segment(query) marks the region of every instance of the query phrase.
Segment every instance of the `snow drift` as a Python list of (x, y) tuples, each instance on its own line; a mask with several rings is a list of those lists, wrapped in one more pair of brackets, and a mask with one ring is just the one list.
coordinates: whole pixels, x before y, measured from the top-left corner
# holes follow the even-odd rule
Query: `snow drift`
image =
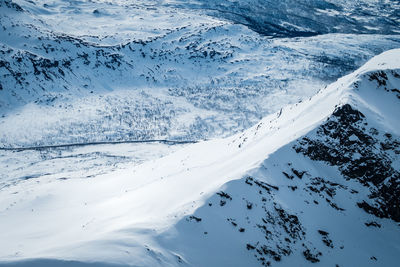
[(313, 264), (347, 266), (392, 266), (397, 261), (400, 217), (399, 209), (400, 127), (398, 116), (400, 112), (400, 48), (377, 56), (355, 72), (336, 81), (308, 100), (284, 108), (279, 112), (265, 118), (255, 126), (240, 134), (224, 139), (217, 139), (188, 146), (166, 157), (124, 170), (87, 179), (70, 179), (54, 180), (45, 176), (20, 182), (2, 189), (0, 193), (0, 260), (5, 264), (34, 264), (43, 259), (72, 261), (71, 266), (77, 262), (116, 264), (139, 266), (261, 266), (307, 266)]

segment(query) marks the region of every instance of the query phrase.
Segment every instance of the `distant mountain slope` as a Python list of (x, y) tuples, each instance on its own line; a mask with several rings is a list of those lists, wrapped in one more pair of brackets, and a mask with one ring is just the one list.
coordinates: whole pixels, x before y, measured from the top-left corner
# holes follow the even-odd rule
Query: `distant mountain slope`
[(306, 38), (283, 38), (275, 39), (258, 34), (247, 27), (222, 18), (209, 15), (203, 9), (193, 9), (190, 3), (184, 5), (167, 1), (49, 1), (1, 0), (0, 5), (0, 141), (1, 147), (46, 145), (103, 141), (158, 139), (203, 139), (230, 135), (248, 128), (263, 117), (276, 111), (283, 106), (311, 96), (318, 89), (358, 67), (374, 55), (388, 49), (399, 47), (400, 36), (394, 35), (329, 34)]
[(353, 73), (340, 79), (306, 101), (286, 107), (276, 114), (270, 115), (249, 130), (226, 139), (218, 139), (188, 146), (166, 157), (123, 171), (90, 179), (54, 180), (44, 177), (23, 181), (0, 191), (0, 240), (8, 240), (0, 245), (0, 258), (3, 262), (27, 259), (51, 259), (114, 263), (136, 266), (310, 266), (392, 266), (396, 264), (399, 252), (398, 243), (400, 236), (399, 221), (400, 126), (399, 121), (400, 49), (384, 52)]
[[(296, 36), (309, 36), (329, 33), (382, 34), (400, 34), (397, 26), (400, 22), (399, 14), (400, 10), (400, 3), (397, 1), (364, 0), (360, 1), (328, 0), (284, 0), (280, 1), (272, 0), (241, 0), (229, 1), (202, 0), (198, 1), (192, 1), (192, 6), (207, 10), (213, 15), (223, 17), (233, 21), (247, 26), (255, 31), (265, 35), (285, 37)], [(188, 1), (182, 1), (185, 7)]]
[[(257, 266), (255, 259), (262, 266), (310, 266), (318, 262), (323, 266), (392, 266), (396, 264), (398, 252), (397, 240), (400, 236), (400, 132), (398, 115), (400, 111), (400, 65), (396, 62), (400, 57), (400, 50), (393, 50), (376, 57), (354, 74), (347, 76), (320, 92), (309, 101), (282, 110), (276, 118), (268, 117), (235, 140), (231, 145), (238, 145), (244, 154), (254, 150), (246, 156), (256, 158), (257, 152), (263, 149), (268, 156), (260, 166), (254, 168), (240, 179), (226, 183), (215, 195), (204, 201), (204, 205), (178, 223), (173, 229), (163, 233), (161, 239), (168, 248), (172, 247), (193, 266)], [(288, 136), (292, 141), (270, 154), (271, 148)]]

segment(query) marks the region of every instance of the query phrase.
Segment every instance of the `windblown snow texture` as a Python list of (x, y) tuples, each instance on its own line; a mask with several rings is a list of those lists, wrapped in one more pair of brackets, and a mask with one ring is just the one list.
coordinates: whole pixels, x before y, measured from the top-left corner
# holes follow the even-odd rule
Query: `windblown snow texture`
[(308, 100), (286, 107), (279, 112), (266, 117), (257, 124), (244, 132), (225, 139), (217, 139), (187, 146), (165, 157), (89, 179), (59, 179), (43, 176), (8, 185), (0, 190), (2, 220), (0, 238), (9, 242), (1, 244), (1, 260), (7, 264), (16, 261), (21, 265), (38, 262), (37, 258), (78, 262), (150, 266), (291, 266), (295, 265), (310, 266), (321, 264), (325, 266), (391, 266), (396, 264), (399, 253), (397, 243), (400, 237), (398, 200), (399, 196), (399, 127), (397, 115), (400, 111), (398, 90), (400, 83), (399, 49), (386, 52), (374, 58), (358, 70), (323, 89)]
[[(320, 88), (357, 68), (374, 55), (399, 46), (396, 15), (399, 9), (396, 2), (381, 4), (363, 1), (352, 4), (347, 1), (339, 2), (313, 1), (308, 4), (298, 1), (278, 1), (273, 5), (267, 1), (238, 1), (234, 2), (200, 1), (199, 6), (189, 1), (49, 1), (1, 0), (0, 12), (0, 141), (2, 146), (24, 147), (76, 143), (134, 140), (161, 139), (196, 140), (228, 136), (246, 129), (267, 115), (275, 112), (283, 106), (311, 96)], [(236, 14), (233, 18), (226, 18), (224, 10), (229, 10)], [(251, 16), (255, 22), (243, 22), (243, 16)], [(264, 29), (261, 36), (253, 28)], [(302, 34), (313, 37), (291, 38)], [(276, 5), (276, 9), (265, 8)], [(306, 17), (305, 11), (313, 15)], [(270, 38), (276, 35), (283, 38)]]
[[(399, 1), (293, 1), (242, 0), (236, 1), (127, 0), (53, 1), (0, 0), (0, 266), (343, 266), (396, 266), (398, 262), (400, 233), (400, 54), (399, 45)], [(176, 140), (172, 142), (160, 142), (155, 140)]]

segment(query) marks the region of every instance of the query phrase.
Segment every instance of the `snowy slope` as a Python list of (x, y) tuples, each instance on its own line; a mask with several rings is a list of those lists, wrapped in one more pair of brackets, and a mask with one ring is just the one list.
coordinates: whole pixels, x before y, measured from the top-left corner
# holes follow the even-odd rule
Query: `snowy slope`
[(240, 134), (224, 139), (217, 139), (188, 146), (163, 158), (90, 179), (55, 180), (45, 176), (19, 182), (0, 190), (0, 241), (0, 258), (3, 263), (32, 259), (37, 261), (20, 262), (20, 266), (44, 263), (39, 259), (71, 260), (85, 262), (99, 262), (138, 266), (258, 266), (262, 265), (285, 266), (394, 266), (398, 258), (399, 223), (400, 131), (398, 120), (400, 95), (400, 49), (386, 52), (374, 58), (354, 73), (340, 79), (306, 101), (286, 107), (279, 112), (263, 119), (260, 123)]
[(45, 176), (53, 180), (61, 180), (79, 178), (90, 178), (102, 174), (126, 168), (130, 168), (134, 165), (138, 165), (146, 161), (156, 159), (169, 154), (183, 147), (186, 144), (169, 144), (161, 142), (153, 142), (151, 143), (133, 143), (81, 145), (65, 147), (54, 147), (23, 150), (0, 150), (0, 189), (23, 180), (32, 179)]
[[(60, 1), (1, 0), (0, 8), (0, 146), (12, 147), (105, 141), (157, 139), (184, 139), (195, 140), (227, 136), (246, 129), (267, 115), (275, 112), (283, 106), (311, 96), (320, 88), (353, 70), (375, 55), (386, 50), (399, 47), (400, 38), (393, 29), (398, 8), (396, 3), (381, 5), (372, 1), (368, 6), (379, 21), (373, 22), (367, 14), (359, 24), (374, 27), (378, 24), (389, 30), (362, 30), (356, 33), (344, 30), (324, 31), (312, 37), (294, 38), (287, 34), (281, 39), (253, 32), (254, 27), (217, 14), (209, 14), (207, 9), (200, 8), (190, 2), (166, 1)], [(352, 10), (351, 4), (341, 11), (338, 21)], [(258, 17), (257, 11), (242, 9), (243, 13)], [(353, 7), (358, 16), (369, 13)], [(376, 15), (378, 6), (384, 7), (381, 17)], [(347, 23), (345, 29), (352, 28), (358, 24)], [(323, 14), (315, 20), (321, 24), (319, 20), (328, 16)], [(275, 18), (279, 19), (286, 14), (277, 13)], [(314, 0), (315, 9), (320, 5)], [(247, 7), (250, 2), (242, 1)]]
[(327, 33), (345, 33), (368, 34), (372, 33), (389, 34), (398, 34), (399, 32), (397, 25), (399, 24), (398, 12), (400, 8), (398, 1), (364, 0), (359, 1), (331, 0), (284, 0), (280, 1), (268, 0), (241, 0), (225, 1), (215, 0), (181, 1), (177, 0), (185, 7), (188, 2), (195, 7), (203, 9), (214, 15), (226, 18), (240, 24), (243, 24), (254, 30), (263, 34), (274, 36), (310, 36)]

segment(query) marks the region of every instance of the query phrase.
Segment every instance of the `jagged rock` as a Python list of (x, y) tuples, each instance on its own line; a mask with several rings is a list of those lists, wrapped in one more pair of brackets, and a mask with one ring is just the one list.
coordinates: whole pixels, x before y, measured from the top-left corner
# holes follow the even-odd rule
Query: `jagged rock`
[[(348, 179), (355, 179), (365, 186), (371, 189), (370, 199), (374, 201), (376, 206), (372, 206), (364, 201), (357, 205), (366, 211), (379, 217), (391, 218), (400, 222), (400, 172), (392, 167), (393, 160), (388, 156), (387, 151), (390, 150), (397, 154), (398, 144), (397, 138), (386, 136), (386, 140), (393, 140), (389, 143), (382, 145), (377, 138), (378, 133), (376, 129), (370, 129), (369, 131), (365, 128), (366, 120), (364, 115), (349, 105), (349, 103), (337, 108), (329, 119), (316, 130), (316, 137), (304, 137), (293, 147), (297, 153), (301, 153), (309, 157), (313, 160), (324, 161), (334, 166), (338, 166), (344, 177)], [(329, 188), (326, 192), (331, 196), (335, 193)], [(309, 189), (318, 192), (314, 187)], [(374, 185), (372, 188), (370, 184)]]

